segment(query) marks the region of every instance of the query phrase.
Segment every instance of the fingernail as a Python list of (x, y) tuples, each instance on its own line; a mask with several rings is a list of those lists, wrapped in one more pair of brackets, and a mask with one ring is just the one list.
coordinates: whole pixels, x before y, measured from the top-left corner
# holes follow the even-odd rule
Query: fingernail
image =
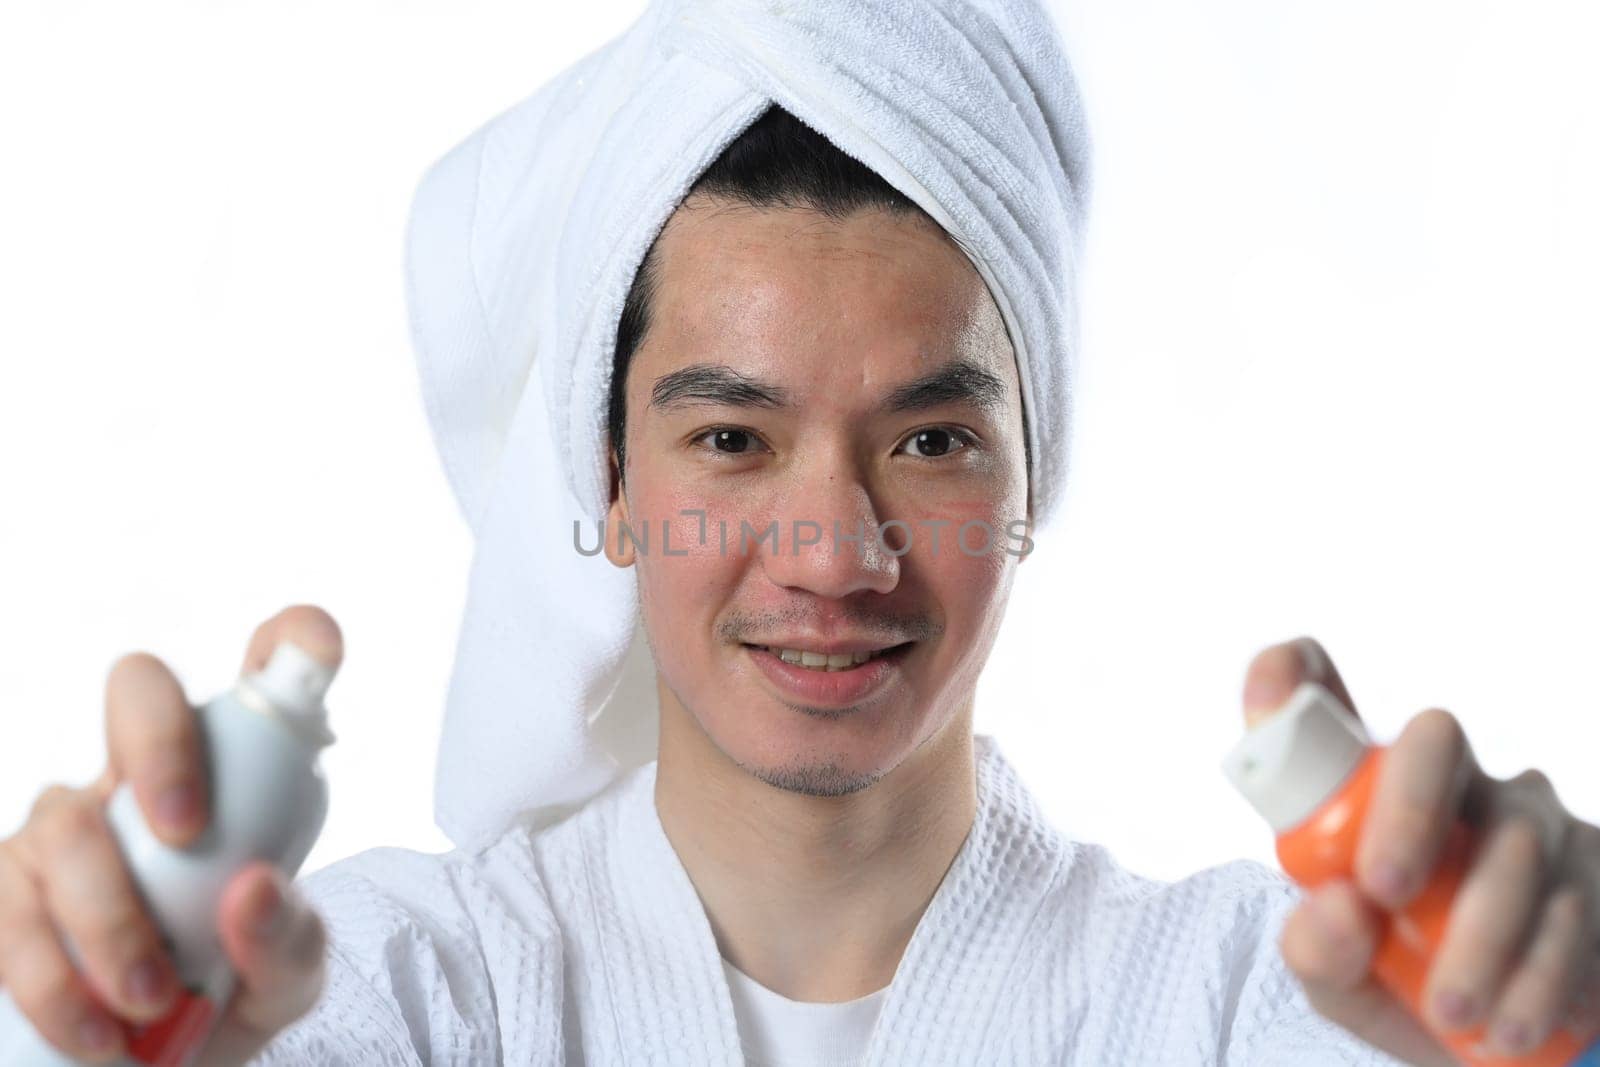
[(1411, 880), (1409, 870), (1395, 861), (1385, 860), (1374, 864), (1370, 878), (1372, 888), (1384, 903), (1398, 903), (1404, 900), (1410, 888)]
[(187, 827), (196, 818), (199, 808), (199, 791), (191, 782), (180, 782), (164, 789), (159, 795), (156, 802), (156, 811), (159, 819), (170, 827), (178, 828)]
[(160, 1002), (166, 990), (166, 968), (155, 958), (148, 958), (139, 962), (129, 973), (127, 980), (127, 991), (130, 998), (138, 1004), (152, 1006)]
[(1266, 672), (1259, 672), (1248, 678), (1242, 700), (1243, 706), (1248, 710), (1274, 709), (1285, 703), (1293, 690), (1282, 677)]
[(286, 916), (283, 896), (275, 884), (268, 883), (269, 888), (264, 892), (256, 904), (251, 925), (253, 936), (260, 941), (267, 941), (277, 935)]
[(1453, 1027), (1463, 1026), (1470, 1022), (1473, 1012), (1472, 999), (1467, 995), (1455, 990), (1445, 990), (1437, 994), (1434, 999), (1436, 1014), (1447, 1025)]
[(79, 1039), (85, 1048), (95, 1052), (106, 1051), (112, 1048), (117, 1040), (117, 1032), (110, 1019), (99, 1013), (87, 1015), (79, 1024), (77, 1030)]
[(1511, 1055), (1524, 1051), (1530, 1043), (1531, 1035), (1530, 1029), (1525, 1023), (1509, 1020), (1501, 1020), (1494, 1025), (1491, 1032), (1491, 1038), (1503, 1053)]

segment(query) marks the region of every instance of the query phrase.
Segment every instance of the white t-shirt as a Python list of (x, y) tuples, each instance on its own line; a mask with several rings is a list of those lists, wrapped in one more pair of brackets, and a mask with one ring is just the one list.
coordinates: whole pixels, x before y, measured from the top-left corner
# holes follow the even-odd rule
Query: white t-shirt
[(853, 1000), (831, 1003), (802, 1002), (790, 999), (766, 987), (723, 959), (737, 1024), (748, 1067), (862, 1067), (874, 1025), (889, 991), (889, 985)]

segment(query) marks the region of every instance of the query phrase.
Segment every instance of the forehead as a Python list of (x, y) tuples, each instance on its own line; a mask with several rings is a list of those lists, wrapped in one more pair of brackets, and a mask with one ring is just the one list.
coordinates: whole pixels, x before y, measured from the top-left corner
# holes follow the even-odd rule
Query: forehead
[(682, 365), (713, 360), (778, 378), (796, 379), (824, 375), (866, 386), (921, 371), (959, 356), (978, 362), (1014, 383), (1016, 370), (1002, 319), (984, 283), (964, 253), (925, 216), (871, 208), (837, 220), (807, 208), (753, 208), (743, 204), (695, 199), (678, 208), (657, 244), (657, 281), (647, 338), (637, 357), (642, 378), (652, 378)]

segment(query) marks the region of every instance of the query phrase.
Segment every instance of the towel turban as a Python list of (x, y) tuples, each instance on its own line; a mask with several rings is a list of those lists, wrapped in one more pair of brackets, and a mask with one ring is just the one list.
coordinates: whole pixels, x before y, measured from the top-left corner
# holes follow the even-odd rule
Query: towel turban
[(410, 322), (427, 415), (455, 498), (476, 538), (467, 598), (443, 724), (435, 788), (436, 821), (460, 847), (480, 847), (518, 820), (545, 826), (587, 800), (627, 769), (655, 758), (655, 682), (631, 573), (573, 548), (573, 520), (591, 530), (609, 506), (606, 413), (618, 318), (634, 275), (651, 243), (698, 175), (774, 102), (879, 174), (959, 239), (996, 300), (1016, 353), (1030, 456), (1029, 491), (1036, 529), (1049, 524), (1067, 471), (1076, 345), (1076, 285), (1086, 202), (1088, 144), (1080, 98), (1058, 30), (1046, 8), (1028, 0), (656, 0), (623, 32), (472, 133), (427, 170), (417, 188), (408, 225), (405, 274)]

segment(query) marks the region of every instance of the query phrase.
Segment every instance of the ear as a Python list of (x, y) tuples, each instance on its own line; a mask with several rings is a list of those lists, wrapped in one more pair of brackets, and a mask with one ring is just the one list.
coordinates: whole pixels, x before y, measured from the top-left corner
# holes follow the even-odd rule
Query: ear
[(615, 449), (609, 455), (609, 468), (610, 500), (603, 531), (603, 546), (607, 559), (618, 568), (632, 566), (635, 561), (635, 546), (633, 539), (622, 534), (622, 524), (629, 522), (629, 514)]

